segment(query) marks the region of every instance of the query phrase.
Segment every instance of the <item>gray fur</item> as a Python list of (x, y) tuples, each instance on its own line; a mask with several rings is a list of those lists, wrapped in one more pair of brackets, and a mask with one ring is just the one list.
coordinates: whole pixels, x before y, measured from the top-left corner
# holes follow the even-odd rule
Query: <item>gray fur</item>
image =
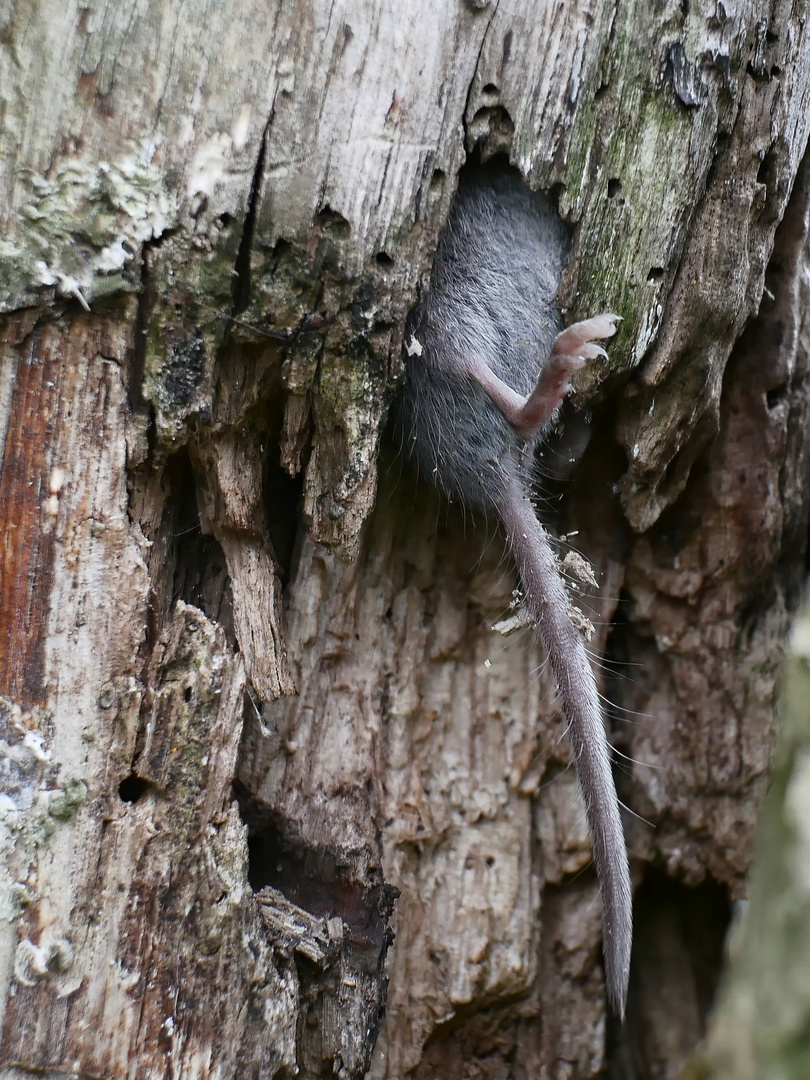
[(523, 582), (526, 605), (537, 625), (558, 684), (585, 803), (602, 895), (607, 989), (614, 1009), (623, 1016), (627, 990), (632, 933), (630, 881), (626, 851), (597, 687), (580, 633), (572, 626), (566, 592), (548, 536), (535, 515), (529, 496), (535, 439), (523, 440), (470, 373), (469, 357), (478, 356), (515, 391), (529, 396), (562, 324), (555, 297), (567, 252), (567, 234), (562, 222), (542, 197), (534, 195), (515, 177), (479, 177), (460, 188), (435, 259), (428, 296), (410, 319), (406, 340), (413, 345), (407, 360), (408, 377), (396, 407), (405, 453), (451, 497), (500, 519)]

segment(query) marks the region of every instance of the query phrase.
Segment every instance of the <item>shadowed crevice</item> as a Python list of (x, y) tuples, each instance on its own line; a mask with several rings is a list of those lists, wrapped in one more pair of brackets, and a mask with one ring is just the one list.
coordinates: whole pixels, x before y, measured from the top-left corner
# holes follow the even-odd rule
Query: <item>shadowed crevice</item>
[(249, 303), (251, 287), (251, 258), (263, 178), (269, 132), (273, 117), (272, 111), (263, 132), (258, 156), (251, 183), (247, 209), (243, 226), (242, 234), (234, 267), (234, 276), (231, 289), (232, 315), (237, 316), (246, 309)]
[(692, 888), (671, 878), (661, 869), (650, 870), (634, 899), (635, 936), (626, 1022), (623, 1027), (612, 1021), (609, 1030), (609, 1075), (612, 1080), (665, 1080), (674, 1060), (685, 1060), (705, 1034), (706, 1024), (720, 978), (726, 935), (731, 921), (732, 907), (727, 888), (708, 877)]

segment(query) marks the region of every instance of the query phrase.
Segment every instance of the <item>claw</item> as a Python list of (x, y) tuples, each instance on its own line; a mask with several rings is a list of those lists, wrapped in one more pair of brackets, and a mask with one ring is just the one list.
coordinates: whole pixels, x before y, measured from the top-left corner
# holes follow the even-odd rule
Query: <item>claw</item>
[(580, 356), (590, 360), (600, 357), (607, 359), (608, 355), (607, 351), (602, 347), (591, 342), (586, 342), (579, 351)]
[(613, 336), (616, 332), (617, 324), (621, 321), (621, 317), (611, 313), (604, 313), (575, 324), (568, 329), (576, 329), (584, 339), (605, 338)]
[(581, 321), (573, 324), (557, 336), (553, 349), (555, 353), (582, 355), (592, 358), (597, 355), (606, 355), (603, 351), (595, 354), (589, 351), (593, 339), (603, 339), (615, 335), (617, 324), (622, 318), (612, 313), (604, 313), (587, 320)]

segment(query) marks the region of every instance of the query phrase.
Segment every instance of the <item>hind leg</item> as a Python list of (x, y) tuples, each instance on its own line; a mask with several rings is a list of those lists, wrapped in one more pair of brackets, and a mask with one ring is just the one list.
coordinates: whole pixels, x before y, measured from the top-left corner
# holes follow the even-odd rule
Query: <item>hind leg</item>
[(469, 373), (483, 388), (517, 432), (527, 440), (535, 437), (548, 422), (571, 388), (570, 380), (574, 372), (582, 368), (588, 360), (607, 356), (605, 350), (593, 341), (610, 337), (615, 333), (620, 317), (613, 314), (602, 314), (593, 318), (576, 323), (557, 335), (548, 358), (544, 362), (534, 389), (528, 397), (523, 397), (501, 380), (483, 360), (471, 361)]
[(606, 351), (593, 341), (614, 336), (619, 317), (612, 314), (602, 314), (573, 324), (557, 336), (547, 359), (543, 365), (534, 389), (527, 399), (515, 426), (519, 433), (526, 438), (536, 435), (547, 423), (571, 389), (571, 376), (585, 365), (586, 361), (608, 356)]

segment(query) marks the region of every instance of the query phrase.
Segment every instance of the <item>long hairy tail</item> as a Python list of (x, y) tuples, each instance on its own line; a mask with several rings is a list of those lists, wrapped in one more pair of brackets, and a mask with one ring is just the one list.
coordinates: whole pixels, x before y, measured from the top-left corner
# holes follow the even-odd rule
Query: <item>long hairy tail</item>
[(603, 905), (603, 946), (608, 997), (615, 1012), (623, 1019), (627, 993), (632, 937), (632, 897), (627, 854), (603, 718), (593, 671), (580, 633), (572, 623), (568, 610), (568, 597), (548, 535), (540, 523), (526, 491), (516, 481), (506, 490), (499, 508), (510, 549), (518, 565), (525, 593), (525, 604), (536, 623), (554, 671), (570, 733), (578, 778), (583, 792)]

